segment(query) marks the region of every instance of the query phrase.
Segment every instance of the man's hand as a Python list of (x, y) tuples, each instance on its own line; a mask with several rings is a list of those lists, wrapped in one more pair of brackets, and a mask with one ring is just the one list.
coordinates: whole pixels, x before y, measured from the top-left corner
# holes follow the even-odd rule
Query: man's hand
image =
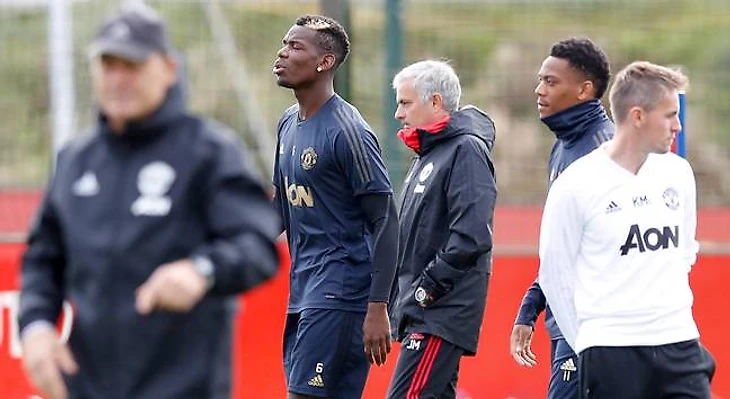
[(189, 311), (200, 301), (207, 291), (207, 280), (195, 268), (191, 260), (185, 259), (159, 266), (152, 274), (147, 281), (137, 289), (136, 300), (136, 306), (139, 313), (148, 314), (154, 310), (160, 310), (183, 313)]
[(510, 342), (510, 348), (513, 359), (520, 365), (526, 367), (532, 367), (537, 364), (536, 356), (531, 350), (531, 342), (533, 331), (533, 327), (526, 325), (518, 325), (514, 325), (511, 335)]
[(363, 342), (366, 355), (370, 363), (374, 363), (379, 366), (385, 364), (387, 356), (391, 352), (390, 324), (387, 309), (387, 304), (384, 302), (369, 302), (368, 308), (363, 327)]
[(62, 373), (70, 375), (77, 373), (78, 367), (71, 352), (66, 344), (60, 342), (57, 334), (54, 328), (50, 327), (32, 331), (23, 338), (22, 343), (24, 367), (32, 383), (49, 399), (67, 399), (68, 395), (67, 388), (62, 377)]

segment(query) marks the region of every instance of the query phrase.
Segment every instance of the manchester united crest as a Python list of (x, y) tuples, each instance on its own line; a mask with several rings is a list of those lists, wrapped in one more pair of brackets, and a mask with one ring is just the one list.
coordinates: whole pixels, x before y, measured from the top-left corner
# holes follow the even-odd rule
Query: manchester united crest
[(313, 147), (308, 147), (304, 149), (301, 155), (301, 165), (304, 170), (311, 170), (316, 164), (318, 156)]
[(675, 210), (679, 207), (680, 203), (679, 194), (674, 188), (671, 187), (666, 189), (663, 193), (663, 198), (666, 206), (671, 209)]

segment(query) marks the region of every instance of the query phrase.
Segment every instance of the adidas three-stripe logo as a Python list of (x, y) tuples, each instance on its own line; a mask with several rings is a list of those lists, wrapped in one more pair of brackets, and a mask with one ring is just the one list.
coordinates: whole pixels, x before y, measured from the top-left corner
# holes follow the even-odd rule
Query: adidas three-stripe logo
[(610, 201), (609, 205), (607, 206), (606, 211), (607, 214), (610, 213), (618, 211), (622, 210), (621, 209), (616, 203), (615, 201)]
[(577, 368), (572, 358), (570, 358), (564, 362), (560, 367), (561, 370), (563, 370), (563, 380), (565, 381), (569, 381), (572, 373), (577, 371)]
[(308, 385), (319, 388), (324, 388), (325, 386), (323, 378), (321, 374), (317, 374), (316, 376), (309, 380)]

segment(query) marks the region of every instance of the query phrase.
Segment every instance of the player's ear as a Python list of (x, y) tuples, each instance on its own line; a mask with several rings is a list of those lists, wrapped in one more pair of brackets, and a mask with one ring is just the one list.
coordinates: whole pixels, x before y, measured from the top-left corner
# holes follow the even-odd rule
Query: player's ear
[(334, 54), (330, 53), (325, 53), (322, 57), (321, 61), (319, 62), (317, 70), (323, 72), (332, 70), (335, 66), (336, 62), (336, 58)]
[(443, 110), (443, 98), (441, 94), (439, 93), (434, 93), (431, 99), (431, 103), (434, 108), (438, 110)]
[(582, 102), (595, 98), (595, 87), (592, 81), (586, 80), (580, 84), (578, 92), (578, 100)]
[(170, 86), (174, 85), (178, 78), (179, 64), (178, 59), (171, 55), (167, 56), (163, 57), (164, 66), (165, 70), (165, 75), (168, 80), (169, 87)]
[(634, 106), (629, 110), (628, 115), (628, 119), (633, 127), (637, 128), (637, 129), (642, 127), (646, 119), (646, 113), (644, 109), (638, 106)]

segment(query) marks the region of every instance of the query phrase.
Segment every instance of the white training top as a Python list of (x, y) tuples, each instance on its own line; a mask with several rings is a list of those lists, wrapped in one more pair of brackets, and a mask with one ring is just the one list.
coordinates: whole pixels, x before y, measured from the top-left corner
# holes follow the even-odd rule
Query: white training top
[(539, 248), (540, 261), (539, 282), (558, 324), (568, 343), (577, 353), (591, 346), (653, 346), (673, 343), (699, 338), (699, 333), (692, 315), (693, 296), (689, 285), (688, 274), (696, 258), (699, 246), (695, 238), (696, 222), (696, 187), (693, 172), (688, 162), (674, 154), (650, 154), (636, 176), (609, 158), (604, 145), (573, 163), (551, 186), (542, 217)]

